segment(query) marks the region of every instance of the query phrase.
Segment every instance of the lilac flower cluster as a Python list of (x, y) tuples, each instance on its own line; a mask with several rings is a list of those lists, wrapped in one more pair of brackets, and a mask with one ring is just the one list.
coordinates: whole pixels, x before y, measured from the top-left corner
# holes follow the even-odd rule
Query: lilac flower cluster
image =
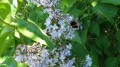
[(53, 39), (58, 39), (62, 37), (60, 36), (64, 36), (66, 40), (67, 39), (69, 39), (67, 38), (72, 39), (73, 39), (75, 35), (74, 32), (74, 31), (69, 24), (70, 24), (70, 22), (74, 19), (73, 16), (68, 15), (70, 14), (62, 14), (61, 10), (57, 9), (55, 9), (55, 7), (59, 2), (58, 1), (60, 0), (36, 0), (38, 1), (34, 0), (27, 0), (29, 4), (31, 2), (37, 5), (37, 6), (41, 6), (41, 4), (44, 8), (44, 12), (49, 14), (48, 18), (47, 18), (45, 23), (46, 27), (46, 33), (50, 33), (49, 34), (52, 38)]
[[(75, 34), (74, 36), (74, 32), (72, 28), (68, 25), (73, 19), (73, 17), (68, 14), (65, 15), (61, 13), (62, 12), (58, 9), (47, 8), (43, 10), (45, 11), (44, 12), (48, 13), (49, 15), (49, 16), (46, 20), (45, 24), (47, 28), (46, 27), (46, 32), (50, 34), (52, 38), (53, 39), (57, 39), (61, 37), (63, 35), (66, 39), (69, 38), (71, 39), (74, 38)], [(53, 25), (53, 23), (56, 19), (56, 21)]]
[(41, 47), (43, 46), (40, 46), (40, 44), (35, 45), (37, 44), (35, 44), (31, 46), (25, 45), (19, 45), (16, 50), (15, 55), (14, 57), (17, 62), (20, 62), (25, 63), (31, 67), (50, 67), (48, 66), (52, 67), (50, 66), (55, 67), (74, 67), (73, 64), (75, 62), (75, 58), (72, 59), (66, 58), (71, 55), (71, 51), (70, 53), (71, 47), (72, 47), (70, 43), (68, 45), (64, 46), (60, 46), (59, 48), (55, 48), (51, 51), (48, 50), (48, 48), (47, 50), (45, 46)]

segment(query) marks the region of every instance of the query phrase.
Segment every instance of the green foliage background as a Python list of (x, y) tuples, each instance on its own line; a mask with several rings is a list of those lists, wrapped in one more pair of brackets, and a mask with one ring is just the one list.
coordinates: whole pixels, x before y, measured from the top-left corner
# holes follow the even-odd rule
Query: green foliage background
[[(76, 59), (76, 64), (75, 62), (76, 67), (80, 67), (83, 60), (88, 53), (91, 55), (93, 62), (92, 67), (120, 67), (120, 7), (120, 0), (61, 0), (59, 5), (55, 8), (57, 8), (61, 9), (64, 14), (68, 13), (76, 18), (79, 18), (79, 21), (82, 22), (83, 26), (83, 28), (82, 32), (80, 31), (76, 31), (76, 35), (74, 40), (67, 40), (71, 42), (72, 42), (73, 47), (72, 48), (72, 53), (73, 55)], [(49, 48), (51, 51), (55, 46), (55, 44), (51, 41), (49, 37), (42, 32), (42, 29), (45, 29), (44, 23), (46, 19), (48, 16), (49, 15), (43, 12), (43, 7), (38, 7), (32, 4), (26, 5), (28, 3), (24, 0), (17, 0), (18, 7), (12, 6), (13, 2), (13, 0), (0, 0), (0, 53), (1, 61), (3, 61), (4, 62), (0, 64), (0, 67), (26, 67), (26, 65), (24, 64), (17, 63), (13, 58), (16, 46), (20, 44), (32, 44), (33, 42), (40, 41), (42, 38), (46, 43), (46, 44)], [(19, 37), (14, 34), (18, 33), (19, 35)], [(21, 13), (22, 15), (18, 14)]]

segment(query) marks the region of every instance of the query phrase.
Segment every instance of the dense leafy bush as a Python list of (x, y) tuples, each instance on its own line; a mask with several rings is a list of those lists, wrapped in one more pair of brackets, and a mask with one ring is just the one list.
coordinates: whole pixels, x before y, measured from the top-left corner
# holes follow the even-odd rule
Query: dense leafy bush
[[(32, 44), (36, 42), (39, 43), (45, 47), (45, 50), (53, 51), (54, 49), (58, 49), (56, 52), (61, 52), (62, 50), (59, 51), (59, 48), (62, 46), (63, 52), (66, 48), (66, 44), (71, 44), (71, 51), (69, 57), (66, 55), (68, 59), (64, 59), (70, 62), (67, 60), (74, 58), (75, 58), (74, 61), (75, 59), (73, 66), (78, 67), (90, 67), (88, 66), (95, 67), (119, 67), (120, 65), (120, 13), (120, 1), (118, 0), (26, 0), (0, 0), (0, 67), (27, 67), (27, 64), (23, 63), (16, 62), (15, 58), (16, 56), (17, 47), (25, 44), (28, 46), (35, 46)], [(71, 26), (71, 21), (75, 21), (80, 28), (76, 30)], [(28, 52), (30, 51), (25, 50)]]

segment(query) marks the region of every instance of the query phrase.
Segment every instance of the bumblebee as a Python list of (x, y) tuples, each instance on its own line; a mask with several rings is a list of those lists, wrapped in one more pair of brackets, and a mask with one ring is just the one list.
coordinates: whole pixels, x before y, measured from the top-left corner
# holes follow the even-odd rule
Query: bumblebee
[(78, 30), (83, 28), (81, 26), (78, 22), (74, 21), (71, 21), (70, 24), (74, 30)]

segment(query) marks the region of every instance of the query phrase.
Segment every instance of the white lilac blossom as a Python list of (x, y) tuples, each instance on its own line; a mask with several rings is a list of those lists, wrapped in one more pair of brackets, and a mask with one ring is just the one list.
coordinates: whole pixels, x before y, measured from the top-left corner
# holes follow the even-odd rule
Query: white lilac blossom
[(92, 59), (91, 59), (90, 55), (87, 55), (85, 61), (83, 65), (83, 67), (91, 67), (92, 63)]
[(14, 57), (17, 62), (26, 63), (28, 66), (33, 67), (50, 67), (48, 66), (57, 67), (55, 66), (60, 67), (73, 67), (74, 61), (75, 63), (75, 58), (71, 59), (67, 58), (71, 55), (70, 49), (71, 51), (71, 47), (72, 47), (70, 43), (67, 45), (62, 46), (64, 45), (62, 45), (57, 48), (55, 48), (51, 51), (48, 50), (45, 46), (43, 47), (39, 44), (35, 45), (37, 44), (35, 44), (31, 46), (25, 45), (21, 45), (17, 46), (16, 51)]
[[(71, 39), (74, 38), (75, 34), (74, 34), (74, 30), (71, 28), (71, 26), (68, 25), (71, 20), (71, 19), (68, 19), (68, 17), (66, 18), (66, 15), (60, 14), (60, 15), (55, 12), (54, 11), (49, 14), (49, 17), (47, 19), (45, 24), (46, 25), (46, 29), (47, 31), (46, 32), (48, 32), (51, 35), (52, 39), (57, 39), (60, 38), (63, 35), (65, 37), (65, 39), (67, 39), (70, 38)], [(53, 21), (52, 20), (57, 20), (58, 22), (55, 23), (58, 24), (58, 26), (57, 25), (54, 25), (54, 24), (52, 25), (52, 23)], [(69, 17), (72, 17), (72, 16), (69, 16)], [(59, 16), (58, 15), (59, 15)], [(68, 15), (67, 16), (68, 16)], [(48, 21), (49, 20), (49, 21)], [(69, 21), (69, 22), (68, 21)]]
[[(70, 23), (73, 19), (74, 21), (74, 17), (69, 15), (70, 14), (62, 14), (61, 10), (59, 9), (55, 9), (55, 7), (58, 3), (59, 5), (59, 0), (27, 0), (29, 4), (30, 3), (33, 3), (38, 6), (43, 6), (44, 8), (44, 12), (49, 14), (48, 18), (47, 18), (45, 23), (46, 27), (46, 33), (48, 33), (51, 38), (54, 39), (60, 39), (62, 35), (63, 36), (64, 36), (65, 39), (73, 39), (75, 35), (74, 32), (75, 31), (71, 28)], [(82, 26), (79, 27), (82, 29)], [(56, 21), (55, 22), (55, 23), (52, 22)]]
[[(47, 20), (45, 24), (48, 27), (46, 28), (47, 32), (49, 32), (51, 34), (52, 39), (57, 39), (57, 38), (60, 38), (63, 35), (67, 39), (70, 38), (71, 39), (74, 38), (75, 35), (74, 35), (74, 32), (71, 27), (68, 25), (72, 19), (73, 17), (67, 14), (65, 15), (60, 12), (60, 10), (58, 9), (57, 10), (53, 10), (51, 13), (49, 11), (46, 11), (49, 14), (49, 17), (47, 19), (50, 19), (51, 20), (51, 22), (48, 21)], [(52, 20), (58, 20), (56, 21), (56, 24), (58, 24), (58, 26), (57, 27), (59, 27), (56, 29), (56, 26), (52, 25), (52, 22), (53, 22)], [(58, 36), (54, 36), (54, 33), (53, 32), (55, 32), (56, 33), (56, 35), (58, 35)], [(48, 26), (48, 24), (47, 23), (50, 23), (50, 25)], [(49, 26), (51, 26), (49, 27)], [(51, 27), (51, 28), (50, 28)], [(55, 29), (54, 28), (55, 28)], [(52, 36), (53, 35), (53, 36)]]

